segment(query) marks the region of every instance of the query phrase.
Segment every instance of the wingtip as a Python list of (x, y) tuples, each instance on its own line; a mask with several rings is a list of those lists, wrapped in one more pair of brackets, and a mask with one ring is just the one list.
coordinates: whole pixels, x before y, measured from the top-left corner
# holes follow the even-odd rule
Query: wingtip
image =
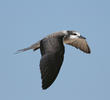
[(42, 90), (46, 90), (48, 87), (43, 85), (42, 86)]
[(44, 82), (43, 80), (42, 85), (42, 89), (45, 90), (49, 88), (52, 84), (53, 83)]
[(92, 51), (88, 51), (88, 54), (92, 53), (90, 52)]
[(42, 90), (46, 90), (47, 88), (42, 87)]
[(92, 53), (91, 52), (91, 50), (89, 46), (88, 47), (88, 54)]
[(87, 54), (91, 54), (91, 51), (89, 47), (88, 46), (88, 51), (86, 51)]
[(90, 54), (92, 53), (89, 51), (85, 53)]

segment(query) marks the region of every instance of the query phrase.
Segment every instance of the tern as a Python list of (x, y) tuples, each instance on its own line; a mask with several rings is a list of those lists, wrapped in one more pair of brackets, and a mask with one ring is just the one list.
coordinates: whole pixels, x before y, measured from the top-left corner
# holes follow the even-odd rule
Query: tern
[(78, 49), (79, 49), (84, 52), (88, 54), (92, 53), (91, 52), (91, 51), (86, 40), (86, 38), (81, 35), (80, 36), (80, 32), (72, 30), (62, 30), (64, 31), (55, 32), (45, 37), (39, 41), (32, 45), (27, 48), (21, 49), (16, 52), (16, 53), (23, 52), (28, 50), (33, 49), (33, 51), (40, 49), (41, 55), (40, 64), (40, 68), (42, 83), (42, 89), (46, 89), (50, 87), (55, 80), (58, 75), (59, 72), (63, 62), (65, 49), (64, 44), (67, 44), (73, 46)]

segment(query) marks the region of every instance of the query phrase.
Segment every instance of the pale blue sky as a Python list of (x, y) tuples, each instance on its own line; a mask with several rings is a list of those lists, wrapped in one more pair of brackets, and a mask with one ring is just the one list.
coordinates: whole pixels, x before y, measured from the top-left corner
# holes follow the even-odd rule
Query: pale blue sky
[[(0, 3), (0, 61), (1, 59), (0, 66), (0, 100), (110, 100), (110, 0), (1, 0)], [(50, 33), (60, 30), (75, 30), (80, 31), (82, 35), (86, 37), (89, 44), (91, 48), (92, 53), (89, 55), (85, 54), (81, 51), (77, 50), (73, 47), (65, 45), (65, 59), (59, 74), (56, 80), (52, 86), (48, 89), (44, 91), (41, 88), (41, 77), (39, 68), (40, 54), (39, 50), (35, 52), (30, 51), (16, 55), (12, 54), (17, 50), (29, 46)]]

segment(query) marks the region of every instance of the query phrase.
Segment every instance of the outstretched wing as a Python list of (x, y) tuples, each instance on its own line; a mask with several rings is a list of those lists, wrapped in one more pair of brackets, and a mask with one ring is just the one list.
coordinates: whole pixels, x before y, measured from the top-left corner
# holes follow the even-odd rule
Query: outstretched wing
[(68, 44), (77, 48), (78, 49), (79, 49), (86, 53), (90, 53), (91, 52), (86, 40), (87, 39), (81, 38), (76, 38), (72, 39), (68, 37), (69, 38), (64, 38), (64, 43)]
[(51, 85), (55, 80), (58, 74), (62, 64), (63, 60), (63, 56), (61, 57), (58, 55), (51, 53), (46, 55), (45, 55), (41, 58), (40, 65), (41, 74), (42, 82), (42, 88), (45, 89), (47, 89), (50, 85), (51, 87)]
[(55, 80), (58, 74), (62, 64), (64, 56), (64, 51), (63, 40), (55, 39), (57, 38), (51, 38), (53, 39), (49, 39), (41, 41), (40, 45), (40, 49), (41, 51), (42, 57), (40, 61), (40, 67), (42, 82), (42, 87), (43, 89), (47, 89)]

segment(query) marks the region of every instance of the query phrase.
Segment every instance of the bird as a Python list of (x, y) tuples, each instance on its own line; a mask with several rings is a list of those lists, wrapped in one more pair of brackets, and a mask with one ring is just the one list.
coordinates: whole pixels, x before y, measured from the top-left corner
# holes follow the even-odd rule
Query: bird
[(41, 78), (42, 82), (42, 89), (44, 90), (50, 87), (53, 83), (58, 75), (59, 72), (63, 62), (64, 58), (65, 49), (64, 44), (70, 45), (75, 47), (75, 48), (79, 49), (85, 53), (90, 54), (91, 52), (90, 48), (87, 42), (85, 37), (80, 34), (80, 32), (73, 30), (65, 30), (61, 31), (55, 32), (46, 36), (42, 39), (30, 46), (26, 48), (18, 50), (16, 53), (18, 53), (26, 51), (32, 49), (34, 51), (38, 50), (39, 49), (40, 49), (41, 57), (40, 62), (39, 66), (40, 65)]

